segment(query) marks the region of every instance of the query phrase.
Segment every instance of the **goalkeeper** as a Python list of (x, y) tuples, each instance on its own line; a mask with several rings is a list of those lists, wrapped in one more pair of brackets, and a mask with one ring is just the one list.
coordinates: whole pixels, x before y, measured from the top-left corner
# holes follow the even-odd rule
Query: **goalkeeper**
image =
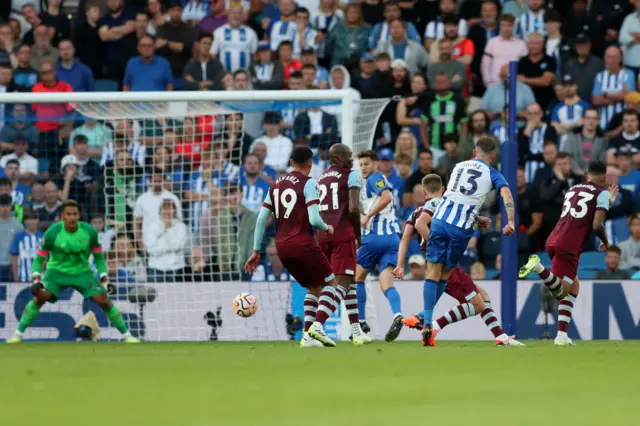
[[(62, 221), (54, 224), (45, 232), (41, 246), (32, 265), (33, 282), (32, 291), (35, 297), (27, 305), (20, 319), (18, 328), (7, 343), (21, 343), (23, 333), (37, 318), (42, 307), (46, 302), (55, 303), (64, 288), (71, 287), (81, 293), (85, 299), (90, 299), (99, 305), (115, 328), (123, 335), (124, 343), (136, 343), (140, 341), (131, 335), (118, 308), (109, 299), (106, 287), (113, 290), (108, 281), (105, 259), (99, 241), (97, 231), (89, 224), (79, 221), (79, 206), (74, 200), (67, 200), (62, 205)], [(89, 260), (90, 254), (94, 255), (95, 263), (100, 275), (100, 282), (94, 275)], [(46, 266), (46, 272), (41, 280), (42, 263), (50, 256)]]

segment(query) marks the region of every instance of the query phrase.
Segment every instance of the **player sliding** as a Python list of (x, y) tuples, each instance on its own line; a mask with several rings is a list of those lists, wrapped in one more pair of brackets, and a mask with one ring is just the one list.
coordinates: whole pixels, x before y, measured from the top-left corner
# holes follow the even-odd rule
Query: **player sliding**
[[(474, 159), (458, 163), (454, 168), (444, 196), (433, 215), (430, 231), (427, 242), (427, 281), (429, 286), (439, 288), (438, 292), (440, 296), (446, 287), (451, 270), (457, 266), (474, 232), (474, 228), (478, 220), (478, 213), (489, 192), (494, 189), (501, 195), (509, 221), (503, 228), (503, 234), (508, 236), (514, 233), (514, 204), (511, 192), (504, 177), (490, 165), (496, 157), (496, 145), (492, 138), (480, 138), (477, 142), (474, 151)], [(429, 344), (434, 343), (433, 325), (426, 323), (422, 332), (423, 342)]]
[[(122, 334), (125, 343), (139, 343), (139, 340), (131, 335), (118, 308), (108, 298), (106, 288), (109, 284), (105, 259), (99, 241), (97, 231), (89, 224), (80, 221), (79, 205), (73, 200), (67, 200), (62, 205), (62, 221), (54, 224), (45, 232), (40, 248), (32, 265), (33, 284), (32, 289), (35, 298), (28, 303), (20, 319), (18, 328), (7, 343), (21, 343), (24, 332), (37, 318), (41, 308), (46, 302), (55, 303), (64, 288), (70, 287), (82, 294), (85, 299), (90, 299), (100, 306), (113, 326)], [(92, 253), (100, 276), (100, 282), (94, 274), (88, 259)], [(43, 263), (49, 257), (44, 275), (41, 279)]]
[(350, 148), (343, 144), (335, 144), (329, 150), (328, 155), (330, 166), (318, 179), (319, 199), (319, 209), (320, 215), (324, 222), (332, 226), (336, 232), (332, 234), (322, 231), (317, 231), (316, 236), (322, 250), (331, 263), (332, 270), (336, 275), (337, 286), (336, 291), (336, 309), (344, 299), (346, 310), (351, 327), (352, 339), (353, 343), (357, 345), (369, 343), (373, 340), (362, 331), (359, 321), (355, 282), (354, 277), (356, 269), (356, 247), (361, 244), (360, 212), (360, 189), (362, 185), (362, 178), (359, 172), (350, 170), (353, 165), (352, 152)]
[(573, 310), (579, 291), (579, 282), (577, 276), (578, 262), (583, 244), (593, 230), (601, 241), (600, 251), (605, 251), (609, 246), (604, 226), (603, 226), (609, 206), (617, 197), (618, 187), (612, 184), (610, 192), (605, 189), (606, 165), (602, 162), (593, 162), (589, 165), (586, 183), (574, 185), (565, 193), (563, 208), (560, 218), (546, 242), (546, 249), (552, 261), (551, 271), (547, 270), (540, 262), (538, 255), (534, 254), (530, 256), (528, 262), (519, 270), (519, 277), (524, 278), (532, 272), (537, 273), (551, 293), (559, 301), (558, 314), (558, 332), (554, 342), (556, 346), (574, 345), (567, 333)]
[(260, 263), (260, 251), (266, 222), (270, 214), (274, 214), (276, 230), (276, 245), (278, 256), (292, 277), (308, 290), (304, 303), (305, 316), (303, 337), (301, 343), (303, 347), (318, 346), (314, 339), (326, 346), (335, 346), (335, 342), (327, 336), (323, 328), (325, 322), (336, 308), (336, 281), (330, 265), (326, 257), (319, 247), (314, 237), (314, 228), (324, 231), (330, 235), (334, 234), (334, 228), (323, 221), (319, 213), (319, 199), (317, 182), (309, 176), (312, 166), (313, 152), (307, 147), (298, 146), (294, 149), (291, 156), (290, 164), (293, 169), (290, 173), (280, 177), (271, 185), (258, 215), (254, 237), (253, 252), (245, 265), (245, 270), (249, 273), (254, 272)]
[[(479, 314), (484, 322), (496, 339), (496, 345), (503, 346), (525, 346), (521, 343), (505, 334), (491, 306), (491, 300), (485, 290), (475, 284), (464, 270), (456, 266), (450, 274), (444, 291), (461, 304), (445, 315), (432, 322), (433, 310), (443, 291), (442, 286), (432, 287), (425, 282), (423, 290), (424, 311), (403, 320), (404, 324), (411, 328), (422, 329), (425, 323), (430, 324), (434, 331), (430, 339), (422, 341), (425, 346), (435, 346), (435, 335), (448, 324)], [(404, 278), (404, 264), (409, 243), (416, 233), (421, 239), (421, 248), (424, 252), (426, 248), (424, 242), (428, 238), (430, 222), (439, 203), (443, 188), (441, 177), (433, 173), (423, 178), (422, 183), (426, 201), (425, 205), (415, 210), (405, 226), (405, 231), (399, 246), (398, 267), (393, 271), (396, 278)], [(483, 227), (489, 226), (491, 222), (489, 218), (478, 216), (478, 224)], [(468, 304), (474, 306), (472, 311)]]
[(356, 272), (358, 309), (361, 321), (365, 321), (366, 290), (364, 282), (369, 271), (377, 266), (381, 288), (388, 301), (394, 316), (391, 326), (385, 336), (386, 342), (391, 342), (397, 338), (402, 328), (401, 300), (400, 295), (394, 285), (392, 271), (396, 264), (399, 239), (400, 227), (395, 216), (391, 188), (385, 177), (378, 170), (377, 163), (378, 159), (376, 151), (368, 150), (358, 154), (361, 172), (366, 181), (361, 191), (362, 206), (364, 214), (361, 219), (361, 225), (363, 229), (362, 245), (359, 249), (357, 255), (357, 268)]

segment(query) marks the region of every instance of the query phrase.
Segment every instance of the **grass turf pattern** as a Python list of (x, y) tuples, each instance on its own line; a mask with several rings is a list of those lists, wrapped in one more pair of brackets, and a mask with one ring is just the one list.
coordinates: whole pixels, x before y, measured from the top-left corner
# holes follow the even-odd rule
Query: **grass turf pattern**
[(604, 425), (609, 426), (638, 424), (640, 401), (640, 341), (610, 341), (578, 342), (576, 347), (554, 347), (551, 341), (528, 341), (528, 347), (495, 347), (492, 342), (441, 342), (434, 348), (423, 348), (419, 342), (379, 342), (356, 348), (348, 342), (338, 342), (338, 348), (299, 348), (292, 342), (145, 343), (138, 345), (110, 343), (28, 343), (0, 346), (0, 425), (184, 426), (227, 425), (383, 426), (425, 425), (468, 426), (537, 425)]

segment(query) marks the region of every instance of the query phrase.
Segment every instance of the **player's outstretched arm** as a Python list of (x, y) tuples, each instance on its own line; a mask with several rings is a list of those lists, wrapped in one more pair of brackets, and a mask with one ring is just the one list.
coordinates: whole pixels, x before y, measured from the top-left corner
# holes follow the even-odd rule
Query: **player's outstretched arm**
[(259, 211), (255, 227), (253, 247), (253, 252), (245, 265), (245, 272), (251, 273), (255, 271), (260, 262), (260, 250), (264, 234), (265, 226), (270, 214), (272, 213), (270, 209), (264, 206), (262, 206)]
[(404, 230), (398, 249), (397, 266), (392, 272), (394, 276), (399, 279), (404, 279), (404, 267), (409, 245), (414, 233), (414, 226), (410, 224), (406, 224)]
[(360, 245), (361, 241), (361, 235), (360, 214), (361, 210), (360, 199), (360, 188), (349, 188), (349, 220), (355, 232), (357, 244)]
[(504, 226), (503, 230), (503, 234), (508, 236), (513, 234), (515, 230), (515, 209), (514, 200), (511, 192), (508, 186), (502, 186), (500, 189), (500, 194), (503, 200), (505, 210), (507, 214), (508, 219), (508, 223)]
[(429, 239), (430, 228), (429, 228), (432, 218), (431, 214), (427, 213), (428, 212), (423, 211), (416, 222), (415, 228), (425, 241)]
[(309, 218), (310, 223), (314, 229), (318, 229), (326, 232), (329, 231), (329, 226), (322, 219), (319, 212), (319, 208), (318, 203), (314, 203), (307, 206), (307, 210)]
[(606, 211), (602, 210), (597, 210), (595, 213), (592, 227), (597, 237), (601, 240), (601, 244), (599, 248), (600, 251), (606, 251), (609, 246), (609, 244), (604, 226), (604, 222), (606, 218)]

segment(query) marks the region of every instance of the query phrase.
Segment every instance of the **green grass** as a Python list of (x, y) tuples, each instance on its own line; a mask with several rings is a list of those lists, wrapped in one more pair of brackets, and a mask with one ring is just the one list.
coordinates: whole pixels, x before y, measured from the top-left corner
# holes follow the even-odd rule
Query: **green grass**
[(375, 343), (365, 347), (356, 347), (344, 342), (337, 347), (300, 349), (292, 343), (175, 343), (131, 345), (105, 343), (93, 344), (26, 343), (14, 346), (0, 345), (0, 425), (14, 426), (137, 425), (207, 426), (212, 425), (350, 425), (443, 425), (447, 426), (520, 425), (599, 425), (612, 426), (637, 424), (640, 405), (640, 342), (578, 342), (579, 346), (555, 349), (551, 342), (529, 342), (526, 348), (495, 348), (491, 342), (439, 342), (437, 348), (424, 348), (417, 342)]

